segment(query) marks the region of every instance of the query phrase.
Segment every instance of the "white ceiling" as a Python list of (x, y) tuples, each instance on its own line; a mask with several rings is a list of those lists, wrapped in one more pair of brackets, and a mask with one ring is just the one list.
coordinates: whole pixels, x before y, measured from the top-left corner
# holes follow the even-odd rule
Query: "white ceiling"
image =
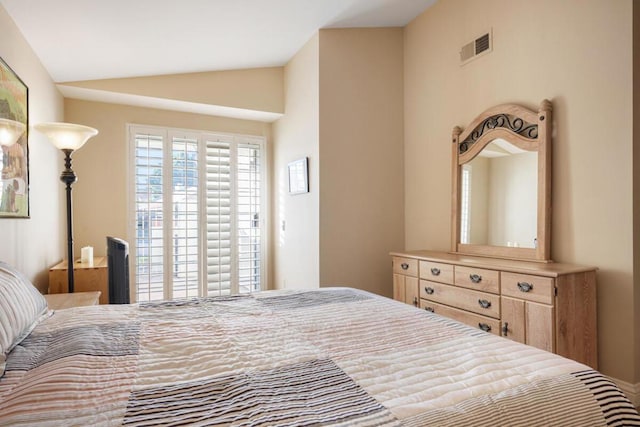
[(437, 0), (0, 0), (1, 4), (13, 19), (55, 82), (60, 82), (263, 67), (284, 65), (320, 28), (404, 26)]

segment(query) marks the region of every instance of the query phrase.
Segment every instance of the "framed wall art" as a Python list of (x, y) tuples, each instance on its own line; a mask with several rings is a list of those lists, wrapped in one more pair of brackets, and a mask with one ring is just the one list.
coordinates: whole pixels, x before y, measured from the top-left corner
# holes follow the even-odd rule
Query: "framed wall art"
[(288, 164), (288, 174), (289, 194), (295, 195), (309, 192), (308, 179), (308, 158), (304, 157)]
[(28, 134), (28, 87), (0, 57), (0, 119), (5, 119), (24, 124), (24, 132), (13, 145), (1, 145), (0, 158), (0, 218), (29, 218), (29, 187)]

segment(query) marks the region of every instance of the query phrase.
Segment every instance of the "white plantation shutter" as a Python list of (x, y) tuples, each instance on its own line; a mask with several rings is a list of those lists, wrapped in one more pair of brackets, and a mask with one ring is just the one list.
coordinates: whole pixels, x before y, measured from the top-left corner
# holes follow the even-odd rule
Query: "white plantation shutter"
[(471, 226), (470, 222), (471, 196), (471, 174), (472, 172), (471, 165), (466, 164), (462, 166), (461, 187), (461, 212), (460, 225), (461, 229), (460, 242), (466, 244), (470, 244), (470, 236)]
[(223, 141), (218, 138), (206, 141), (206, 237), (207, 259), (207, 295), (226, 295), (232, 293), (232, 199), (231, 176), (231, 141)]
[(153, 128), (130, 126), (135, 155), (132, 169), (136, 178), (136, 198), (134, 215), (136, 219), (135, 261), (137, 301), (145, 301), (213, 295), (223, 295), (259, 291), (264, 285), (264, 220), (263, 149), (263, 139), (228, 135), (210, 134)]
[(237, 137), (212, 136), (206, 140), (207, 175), (206, 180), (206, 212), (207, 230), (206, 236), (207, 252), (207, 295), (220, 295), (253, 292), (261, 289), (263, 267), (261, 253), (263, 248), (261, 230), (260, 206), (263, 201), (262, 194), (262, 147), (260, 143)]
[(172, 238), (171, 256), (172, 260), (172, 276), (170, 280), (172, 287), (172, 298), (190, 298), (199, 296), (199, 227), (198, 138), (193, 136), (172, 135), (172, 222), (171, 226)]
[(163, 296), (164, 276), (164, 239), (163, 224), (164, 174), (163, 139), (162, 135), (140, 132), (135, 134), (134, 146), (135, 182), (135, 253), (136, 263), (135, 270), (135, 283), (138, 301), (149, 301)]
[(238, 263), (238, 276), (239, 292), (251, 292), (260, 290), (261, 264), (260, 208), (261, 202), (261, 155), (260, 145), (249, 143), (240, 143), (237, 150), (237, 171), (236, 190), (237, 200), (236, 204)]

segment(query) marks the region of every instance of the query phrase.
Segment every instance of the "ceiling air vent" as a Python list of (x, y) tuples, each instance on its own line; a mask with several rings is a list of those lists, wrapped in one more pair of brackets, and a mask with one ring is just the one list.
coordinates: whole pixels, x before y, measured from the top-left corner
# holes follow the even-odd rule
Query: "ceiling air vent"
[(492, 51), (492, 33), (493, 32), (489, 31), (476, 38), (472, 41), (466, 44), (461, 48), (460, 55), (461, 65), (464, 65), (472, 60), (477, 58), (482, 55), (488, 53)]

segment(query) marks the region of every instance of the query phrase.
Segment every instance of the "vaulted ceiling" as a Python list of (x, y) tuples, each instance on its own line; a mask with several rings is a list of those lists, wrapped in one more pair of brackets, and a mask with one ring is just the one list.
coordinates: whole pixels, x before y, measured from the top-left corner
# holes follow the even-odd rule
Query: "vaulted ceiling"
[(404, 26), (436, 1), (434, 0), (115, 0), (0, 0), (55, 82), (61, 82), (278, 66), (284, 65), (320, 28)]

